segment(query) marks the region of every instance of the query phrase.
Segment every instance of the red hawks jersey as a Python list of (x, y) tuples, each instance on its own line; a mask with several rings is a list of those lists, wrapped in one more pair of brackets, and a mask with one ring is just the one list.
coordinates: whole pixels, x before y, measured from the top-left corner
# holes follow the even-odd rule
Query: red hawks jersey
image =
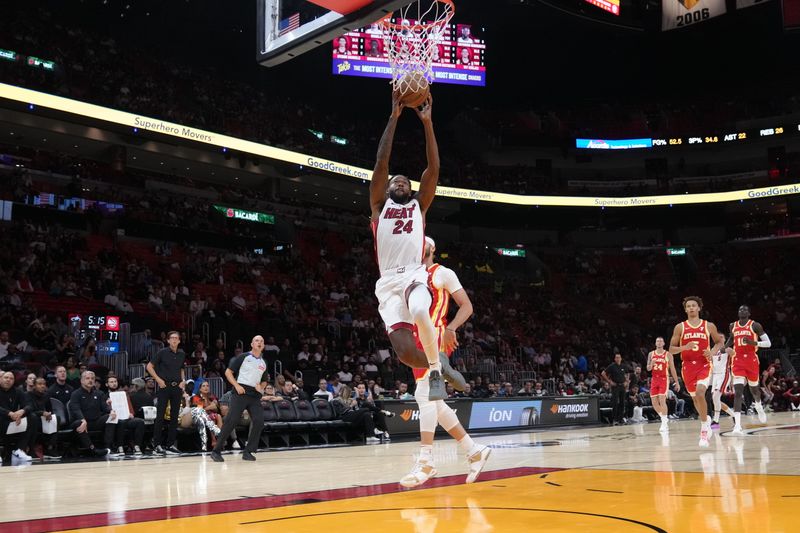
[(682, 323), (683, 332), (681, 338), (681, 345), (685, 345), (692, 341), (696, 341), (698, 344), (696, 350), (689, 350), (681, 352), (682, 360), (701, 360), (705, 361), (704, 351), (710, 348), (710, 340), (708, 332), (707, 320), (702, 320), (698, 326), (694, 327), (687, 320)]
[(651, 361), (652, 367), (651, 372), (653, 381), (664, 381), (668, 380), (669, 364), (669, 352), (665, 351), (660, 354), (656, 351), (651, 351)]
[[(463, 288), (457, 276), (454, 271), (439, 264), (434, 264), (427, 268), (428, 274), (428, 286), (432, 295), (432, 303), (430, 309), (430, 316), (437, 333), (440, 351), (444, 351), (442, 336), (447, 324), (447, 317), (451, 295)], [(427, 369), (412, 368), (412, 372), (416, 380), (422, 379), (427, 373)], [(414, 334), (418, 349), (422, 349), (418, 336), (418, 331), (415, 326)]]
[(435, 328), (445, 327), (447, 323), (447, 315), (449, 307), (450, 295), (463, 288), (455, 272), (450, 269), (439, 264), (434, 264), (427, 268), (428, 274), (428, 285), (432, 295), (432, 303), (430, 309), (430, 315)]
[(421, 265), (424, 246), (424, 218), (420, 204), (416, 197), (405, 204), (398, 204), (389, 198), (386, 201), (378, 219), (372, 221), (372, 228), (375, 240), (375, 249), (379, 269), (382, 275), (385, 271), (392, 270), (411, 265)]
[(753, 328), (753, 320), (748, 320), (746, 324), (740, 325), (739, 321), (735, 322), (732, 329), (734, 352), (734, 358), (757, 358), (758, 346), (748, 345), (743, 341), (748, 338), (758, 342), (758, 337)]

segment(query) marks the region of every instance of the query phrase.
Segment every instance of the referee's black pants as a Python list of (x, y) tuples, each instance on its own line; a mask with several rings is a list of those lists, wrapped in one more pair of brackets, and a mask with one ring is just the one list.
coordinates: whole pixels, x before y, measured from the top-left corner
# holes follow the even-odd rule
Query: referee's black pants
[(240, 395), (233, 391), (228, 412), (224, 420), (221, 432), (217, 437), (217, 443), (213, 451), (221, 452), (227, 439), (236, 427), (244, 411), (247, 410), (249, 414), (251, 423), (247, 442), (245, 450), (252, 453), (256, 451), (260, 441), (260, 437), (264, 424), (264, 412), (261, 402), (261, 396)]
[(612, 420), (614, 422), (621, 423), (623, 419), (625, 403), (626, 388), (624, 384), (618, 384), (611, 387)]

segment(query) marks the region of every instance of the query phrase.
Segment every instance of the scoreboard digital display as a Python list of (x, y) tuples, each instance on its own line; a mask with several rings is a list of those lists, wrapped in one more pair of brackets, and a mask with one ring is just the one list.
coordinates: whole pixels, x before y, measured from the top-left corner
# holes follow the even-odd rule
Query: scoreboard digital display
[(755, 141), (766, 138), (800, 134), (800, 124), (783, 124), (771, 127), (755, 129), (744, 131), (726, 131), (706, 132), (702, 135), (666, 137), (658, 138), (624, 139), (619, 140), (576, 138), (576, 148), (581, 149), (604, 150), (654, 149), (704, 145), (722, 145), (739, 144), (743, 142)]
[[(439, 35), (432, 51), (432, 69), (435, 82), (476, 86), (486, 86), (485, 50), (486, 46), (480, 34), (483, 29), (467, 24), (449, 24)], [(333, 74), (360, 77), (387, 78), (391, 80), (392, 72), (384, 38), (384, 32), (380, 24), (376, 22), (368, 28), (360, 28), (336, 38), (333, 42)], [(393, 19), (396, 24), (416, 24), (415, 20)]]
[(120, 330), (121, 320), (119, 316), (113, 315), (84, 315), (72, 313), (68, 315), (68, 322), (70, 326), (70, 330), (73, 335), (80, 344), (91, 338), (95, 339), (99, 353), (104, 354), (114, 354), (120, 352)]

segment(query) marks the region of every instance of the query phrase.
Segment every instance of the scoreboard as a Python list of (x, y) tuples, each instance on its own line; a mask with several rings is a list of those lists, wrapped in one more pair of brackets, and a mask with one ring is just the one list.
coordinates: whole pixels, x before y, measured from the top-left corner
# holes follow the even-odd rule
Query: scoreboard
[(74, 313), (69, 313), (68, 318), (70, 332), (76, 339), (79, 346), (81, 346), (90, 339), (94, 339), (97, 344), (97, 351), (101, 354), (117, 354), (120, 350), (120, 332), (121, 320), (119, 316), (113, 315), (78, 314)]
[[(467, 24), (449, 24), (437, 37), (432, 53), (432, 69), (435, 82), (465, 85), (486, 86), (485, 43), (481, 35), (483, 29)], [(383, 30), (378, 22), (367, 28), (359, 28), (334, 39), (333, 43), (333, 74), (362, 77), (386, 78), (391, 79), (392, 73)], [(399, 25), (414, 24), (418, 21), (405, 19), (393, 19)]]

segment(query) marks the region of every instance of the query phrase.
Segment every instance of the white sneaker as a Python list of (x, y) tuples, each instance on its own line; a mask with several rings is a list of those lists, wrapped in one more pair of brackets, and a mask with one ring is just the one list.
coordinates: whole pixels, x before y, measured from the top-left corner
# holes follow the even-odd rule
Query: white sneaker
[(117, 450), (117, 455), (122, 456), (126, 455), (125, 454), (124, 448), (121, 446), (119, 446)]
[(390, 435), (387, 430), (384, 433), (383, 431), (383, 436), (384, 440), (391, 440)]
[(743, 434), (743, 428), (739, 425), (735, 425), (732, 430), (731, 433), (733, 435), (742, 436)]
[(484, 445), (480, 450), (468, 458), (470, 471), (466, 479), (466, 483), (471, 483), (475, 482), (483, 469), (491, 453), (491, 449)]
[(374, 428), (374, 432), (375, 436), (379, 437), (383, 435), (383, 431), (380, 430), (376, 428)]
[(236, 450), (241, 449), (241, 447), (238, 441), (238, 439), (234, 439), (232, 446), (232, 449)]
[(381, 441), (378, 437), (372, 436), (374, 437), (367, 437), (366, 439), (366, 443), (369, 444), (377, 444), (381, 442)]
[(757, 404), (756, 403), (755, 407), (758, 417), (759, 422), (762, 423), (766, 423), (767, 419), (765, 410), (764, 409), (763, 405)]
[(140, 446), (136, 445), (138, 446), (134, 446), (134, 455), (138, 455), (137, 456), (144, 454), (143, 453), (141, 449)]
[(699, 443), (698, 443), (700, 447), (709, 447), (709, 443), (710, 431), (705, 428), (701, 430), (700, 436)]
[(411, 471), (401, 479), (399, 483), (404, 487), (409, 488), (415, 487), (421, 485), (431, 478), (435, 476), (437, 472), (434, 465), (426, 462), (417, 461)]
[(30, 456), (20, 449), (17, 449), (12, 452), (12, 457), (15, 458), (19, 461), (24, 462), (28, 462), (32, 461), (32, 457)]

